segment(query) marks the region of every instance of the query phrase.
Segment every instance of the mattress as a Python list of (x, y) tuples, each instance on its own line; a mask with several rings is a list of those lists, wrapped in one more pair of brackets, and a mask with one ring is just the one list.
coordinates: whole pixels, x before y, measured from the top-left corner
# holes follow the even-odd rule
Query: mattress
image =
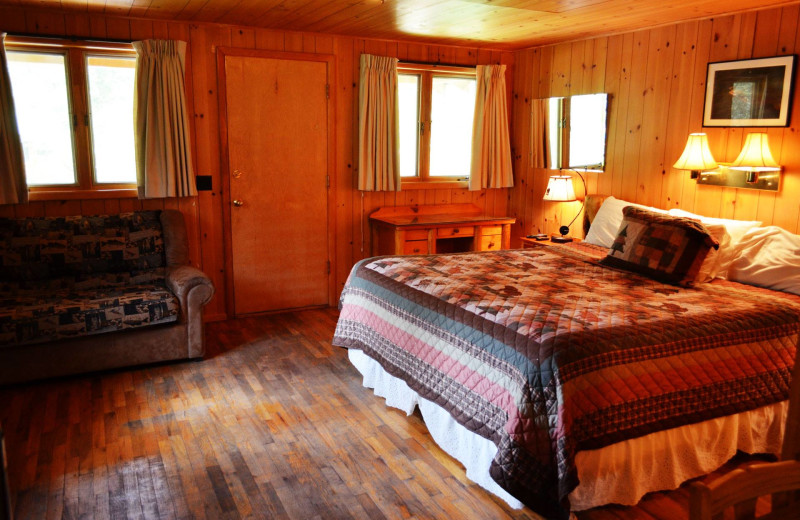
[(492, 480), (508, 493), (547, 518), (567, 517), (570, 509), (569, 495), (579, 484), (575, 455), (660, 431), (759, 409), (786, 400), (800, 325), (800, 298), (728, 282), (716, 282), (689, 289), (666, 285), (634, 274), (601, 266), (596, 261), (603, 251), (582, 245), (581, 250), (554, 247), (484, 253), (367, 259), (354, 267), (343, 293), (334, 344), (362, 350), (388, 373), (400, 379), (423, 398), (443, 408), (460, 425), (498, 447), (489, 469)]

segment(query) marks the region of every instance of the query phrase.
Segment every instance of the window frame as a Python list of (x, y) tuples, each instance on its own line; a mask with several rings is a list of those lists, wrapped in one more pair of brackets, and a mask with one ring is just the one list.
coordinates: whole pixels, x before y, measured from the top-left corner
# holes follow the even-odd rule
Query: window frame
[(93, 146), (91, 135), (91, 122), (89, 102), (88, 58), (92, 56), (106, 56), (136, 58), (136, 53), (131, 43), (81, 40), (9, 35), (5, 38), (5, 50), (10, 51), (36, 53), (61, 54), (65, 56), (65, 75), (71, 127), (73, 164), (75, 168), (76, 182), (72, 184), (37, 186), (27, 186), (30, 201), (111, 198), (130, 198), (139, 196), (136, 183), (99, 183), (95, 181)]
[(432, 86), (434, 77), (471, 78), (477, 80), (476, 67), (398, 62), (397, 75), (415, 75), (419, 77), (419, 93), (417, 121), (417, 175), (413, 177), (407, 176), (401, 178), (401, 186), (405, 189), (430, 189), (453, 188), (466, 188), (469, 184), (469, 174), (465, 177), (457, 176), (430, 176), (430, 167), (431, 115), (432, 111)]

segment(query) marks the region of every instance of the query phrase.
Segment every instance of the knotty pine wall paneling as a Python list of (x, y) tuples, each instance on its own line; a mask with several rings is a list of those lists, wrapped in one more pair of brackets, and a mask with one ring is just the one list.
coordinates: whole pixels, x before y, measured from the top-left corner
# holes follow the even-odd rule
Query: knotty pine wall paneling
[[(511, 193), (509, 213), (518, 217), (515, 235), (542, 232), (554, 233), (578, 213), (580, 203), (549, 203), (541, 200), (551, 171), (530, 167), (530, 99), (608, 91), (610, 95), (606, 172), (588, 175), (589, 192), (608, 194), (634, 202), (665, 208), (677, 207), (706, 215), (746, 220), (759, 219), (766, 225), (778, 225), (796, 233), (800, 231), (800, 102), (800, 69), (796, 73), (791, 125), (787, 128), (702, 128), (702, 119), (707, 63), (800, 53), (800, 6), (796, 5), (755, 11), (598, 38), (516, 52), (513, 100), (514, 131), (513, 137), (516, 188)], [(780, 193), (697, 185), (686, 172), (671, 168), (684, 148), (689, 132), (707, 132), (712, 153), (719, 162), (731, 162), (736, 158), (748, 132), (767, 131), (773, 153), (784, 169)], [(573, 226), (572, 233), (581, 234), (580, 226)]]
[(142, 201), (131, 199), (87, 200), (0, 206), (0, 215), (82, 214), (152, 209), (175, 208), (184, 212), (190, 233), (192, 263), (206, 272), (213, 280), (218, 292), (206, 309), (206, 319), (222, 319), (228, 314), (225, 305), (224, 241), (223, 214), (224, 209), (223, 178), (220, 168), (219, 112), (217, 92), (216, 47), (223, 46), (282, 51), (333, 54), (337, 61), (335, 124), (336, 128), (336, 163), (331, 175), (331, 188), (334, 192), (336, 245), (332, 266), (338, 295), (354, 262), (371, 255), (368, 215), (381, 206), (470, 202), (479, 205), (488, 214), (505, 215), (510, 209), (510, 189), (471, 192), (465, 189), (411, 190), (394, 193), (363, 193), (356, 190), (359, 57), (364, 52), (393, 56), (408, 60), (472, 65), (494, 63), (506, 63), (509, 97), (513, 86), (514, 53), (481, 48), (432, 45), (400, 41), (376, 40), (207, 23), (168, 22), (90, 14), (68, 14), (6, 7), (0, 9), (0, 31), (117, 39), (171, 38), (187, 41), (187, 98), (193, 142), (193, 158), (196, 175), (211, 175), (213, 190), (202, 192), (195, 198)]

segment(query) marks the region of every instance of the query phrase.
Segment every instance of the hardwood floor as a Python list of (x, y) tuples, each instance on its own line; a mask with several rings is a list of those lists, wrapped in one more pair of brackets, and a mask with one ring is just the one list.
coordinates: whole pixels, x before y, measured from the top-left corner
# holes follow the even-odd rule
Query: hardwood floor
[[(208, 356), (205, 360), (93, 375), (0, 389), (0, 422), (5, 430), (9, 464), (9, 477), (16, 518), (290, 518), (295, 519), (384, 518), (537, 519), (528, 508), (517, 512), (467, 480), (462, 467), (434, 445), (419, 415), (405, 416), (361, 386), (360, 374), (347, 362), (345, 350), (329, 344), (338, 312), (330, 309), (211, 323), (207, 329)], [(652, 494), (636, 508), (608, 507), (579, 514), (579, 520), (686, 518), (688, 494), (684, 490)]]

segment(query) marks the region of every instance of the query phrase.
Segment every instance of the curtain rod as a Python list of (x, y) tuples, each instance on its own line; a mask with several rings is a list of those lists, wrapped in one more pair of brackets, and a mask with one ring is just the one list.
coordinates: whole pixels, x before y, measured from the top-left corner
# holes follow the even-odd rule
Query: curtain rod
[(408, 60), (398, 59), (400, 63), (416, 65), (437, 66), (449, 67), (466, 68), (473, 68), (478, 65), (460, 64), (453, 63), (435, 62), (428, 62), (422, 61)]
[(20, 37), (33, 38), (50, 39), (67, 40), (75, 42), (79, 41), (103, 43), (113, 43), (130, 44), (134, 40), (116, 39), (108, 38), (86, 37), (70, 36), (51, 34), (45, 34), (21, 32), (10, 32), (6, 32), (8, 37)]

